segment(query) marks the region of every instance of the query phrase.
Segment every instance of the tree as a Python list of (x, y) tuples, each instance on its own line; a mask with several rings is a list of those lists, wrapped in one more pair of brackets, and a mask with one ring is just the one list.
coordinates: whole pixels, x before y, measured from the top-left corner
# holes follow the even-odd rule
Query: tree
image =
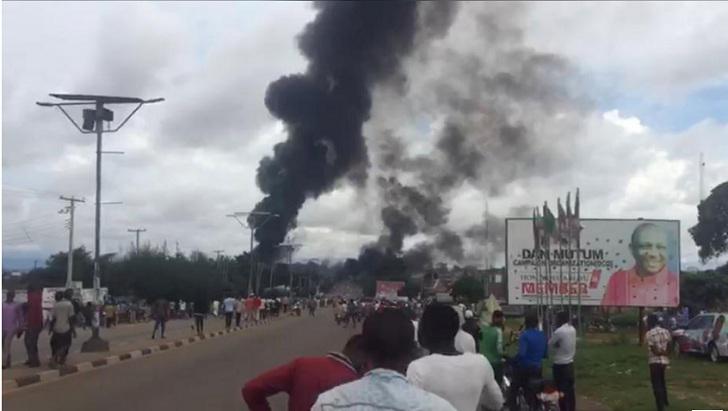
[(483, 284), (479, 280), (472, 276), (466, 275), (457, 280), (453, 285), (452, 294), (453, 298), (463, 297), (468, 303), (476, 303), (484, 298), (484, 289)]
[(698, 223), (688, 230), (699, 248), (699, 254), (702, 262), (718, 256), (728, 251), (728, 181), (719, 185), (713, 189), (708, 197), (698, 205)]
[(680, 283), (681, 305), (690, 307), (691, 312), (697, 312), (701, 310), (706, 310), (710, 311), (715, 310), (719, 311), (728, 309), (728, 263), (726, 265), (716, 270), (694, 273), (682, 273)]

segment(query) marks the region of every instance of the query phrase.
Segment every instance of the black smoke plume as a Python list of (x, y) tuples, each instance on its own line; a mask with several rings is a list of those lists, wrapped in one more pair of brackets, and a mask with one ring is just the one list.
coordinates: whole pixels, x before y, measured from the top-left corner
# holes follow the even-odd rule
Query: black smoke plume
[(306, 72), (282, 77), (269, 85), (264, 102), (270, 112), (285, 123), (288, 137), (285, 141), (275, 146), (273, 155), (262, 159), (257, 171), (257, 183), (265, 197), (256, 205), (255, 210), (278, 214), (278, 218), (270, 220), (255, 233), (259, 243), (258, 254), (264, 259), (270, 258), (276, 245), (283, 241), (287, 232), (296, 226), (296, 217), (307, 198), (314, 198), (332, 189), (337, 181), (346, 176), (359, 185), (364, 184), (369, 160), (361, 126), (369, 119), (372, 102), (372, 87), (398, 75), (402, 58), (414, 47), (417, 24), (417, 3), (412, 1), (386, 2), (315, 2), (318, 13), (314, 21), (308, 24), (298, 40), (299, 48), (309, 62)]

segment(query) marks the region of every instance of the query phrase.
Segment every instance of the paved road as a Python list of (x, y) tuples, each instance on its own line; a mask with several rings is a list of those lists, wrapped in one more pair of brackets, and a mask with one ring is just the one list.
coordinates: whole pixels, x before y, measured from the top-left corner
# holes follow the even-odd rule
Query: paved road
[[(34, 386), (4, 395), (2, 401), (3, 409), (10, 411), (87, 410), (121, 411), (136, 410), (174, 411), (193, 410), (246, 410), (239, 392), (243, 382), (270, 367), (280, 364), (300, 355), (318, 355), (331, 350), (339, 350), (354, 330), (336, 327), (327, 308), (314, 318), (308, 316), (281, 319), (266, 326), (247, 330), (140, 359)], [(274, 410), (285, 410), (285, 395), (279, 395), (271, 404)]]

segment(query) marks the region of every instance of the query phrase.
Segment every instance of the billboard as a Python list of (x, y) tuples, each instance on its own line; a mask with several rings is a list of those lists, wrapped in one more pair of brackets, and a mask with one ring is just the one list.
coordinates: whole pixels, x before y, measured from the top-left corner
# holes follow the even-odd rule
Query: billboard
[(546, 304), (576, 304), (580, 298), (582, 305), (597, 306), (676, 307), (679, 302), (680, 245), (679, 238), (679, 221), (669, 220), (633, 220), (581, 219), (580, 246), (577, 251), (576, 241), (568, 242), (558, 238), (552, 239), (549, 249), (535, 249), (533, 220), (529, 218), (506, 219), (506, 258), (508, 281), (508, 304), (525, 305)]
[(376, 281), (376, 298), (381, 298), (393, 300), (397, 298), (398, 291), (404, 287), (405, 283), (402, 281)]

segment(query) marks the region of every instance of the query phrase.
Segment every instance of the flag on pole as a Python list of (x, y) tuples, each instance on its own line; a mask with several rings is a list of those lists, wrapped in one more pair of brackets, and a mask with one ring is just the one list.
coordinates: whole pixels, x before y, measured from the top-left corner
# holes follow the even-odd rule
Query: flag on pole
[(539, 250), (540, 248), (541, 241), (539, 233), (540, 219), (538, 215), (538, 209), (534, 207), (533, 211), (533, 215), (532, 220), (533, 226), (534, 248), (535, 250)]
[(568, 221), (566, 217), (566, 213), (560, 201), (560, 197), (557, 200), (557, 208), (558, 230), (559, 244), (563, 244), (568, 241)]
[(556, 218), (550, 210), (546, 202), (544, 202), (543, 211), (543, 222), (546, 240), (547, 244), (550, 245), (551, 240), (554, 239), (558, 241), (558, 235), (556, 225)]

